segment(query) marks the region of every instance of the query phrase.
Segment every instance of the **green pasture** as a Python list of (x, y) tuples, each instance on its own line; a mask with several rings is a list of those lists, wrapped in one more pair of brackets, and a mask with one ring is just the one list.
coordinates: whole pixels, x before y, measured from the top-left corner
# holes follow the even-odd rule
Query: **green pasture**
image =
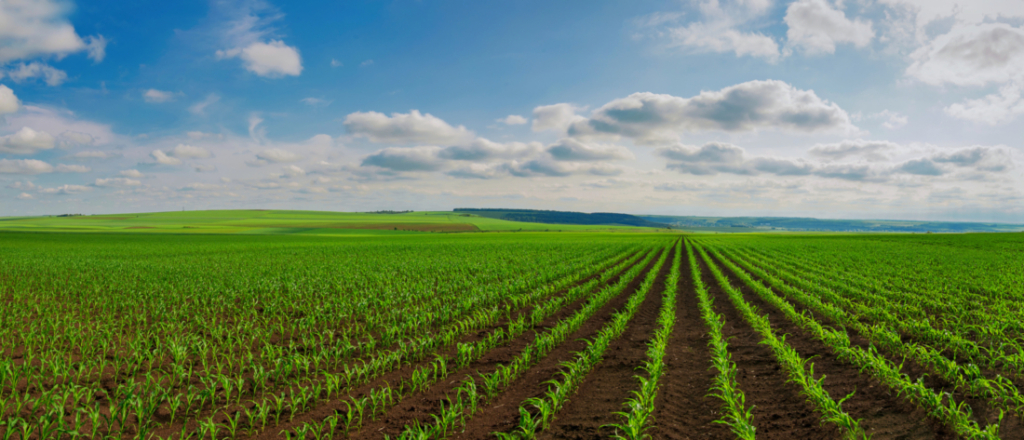
[(88, 232), (217, 234), (360, 235), (385, 235), (462, 232), (525, 232), (529, 231), (568, 232), (653, 232), (657, 229), (627, 226), (583, 225), (560, 225), (509, 221), (451, 212), (417, 212), (393, 214), (266, 210), (221, 210), (217, 211), (186, 211), (75, 216), (0, 217), (0, 231), (51, 232)]

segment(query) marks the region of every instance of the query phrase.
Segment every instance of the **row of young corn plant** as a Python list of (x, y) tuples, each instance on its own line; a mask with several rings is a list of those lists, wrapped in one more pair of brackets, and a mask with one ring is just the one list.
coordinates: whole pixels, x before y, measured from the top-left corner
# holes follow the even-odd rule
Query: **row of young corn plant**
[[(998, 439), (998, 423), (981, 428), (972, 418), (970, 406), (963, 402), (959, 403), (948, 394), (938, 393), (924, 385), (922, 377), (915, 381), (900, 371), (903, 366), (895, 364), (879, 354), (872, 345), (866, 350), (851, 344), (848, 334), (844, 331), (826, 328), (812, 318), (798, 312), (790, 304), (734, 265), (731, 270), (766, 302), (779, 309), (788, 318), (832, 350), (840, 359), (851, 363), (862, 371), (866, 372), (883, 384), (949, 425), (960, 436), (973, 439)], [(834, 319), (828, 313), (840, 310), (833, 307), (821, 309), (827, 318)], [(706, 261), (713, 265), (710, 258), (705, 254)], [(713, 272), (718, 270), (713, 267)]]
[[(298, 393), (293, 390), (290, 398), (282, 404), (283, 397), (274, 395), (253, 406), (254, 414), (275, 414), (275, 424), (280, 423), (280, 416), (286, 408), (289, 412), (289, 422), (297, 415), (314, 408), (318, 399), (347, 393), (394, 369), (411, 362), (417, 362), (433, 354), (435, 348), (456, 345), (457, 352), (453, 357), (436, 356), (433, 361), (414, 370), (411, 377), (401, 382), (395, 387), (387, 386), (367, 392), (367, 396), (360, 398), (349, 397), (345, 400), (348, 410), (344, 421), (341, 425), (345, 431), (362, 426), (364, 415), (374, 419), (403, 398), (447, 376), (449, 363), (458, 368), (473, 358), (483, 356), (488, 350), (521, 333), (527, 329), (527, 321), (523, 315), (511, 320), (511, 308), (495, 309), (485, 312), (484, 324), (490, 325), (502, 317), (509, 319), (508, 329), (498, 327), (482, 340), (472, 344), (456, 343), (459, 338), (485, 325), (465, 325), (458, 323), (452, 324), (450, 332), (442, 333), (443, 338), (425, 336), (422, 343), (406, 345), (419, 350), (401, 353), (402, 357), (395, 357), (396, 351), (385, 351), (386, 356), (369, 358), (372, 360), (350, 367), (346, 366), (343, 374), (332, 375), (326, 372), (322, 381), (305, 382), (297, 386)], [(546, 305), (553, 304), (563, 304), (576, 300), (602, 282), (619, 273), (642, 257), (643, 253), (638, 253), (612, 267), (608, 268), (588, 282), (570, 288), (565, 294), (549, 298), (537, 307), (552, 313), (557, 310)], [(551, 288), (524, 294), (513, 301), (525, 305), (540, 301), (553, 293)], [(246, 426), (255, 431), (266, 429), (267, 421), (266, 416), (260, 417), (258, 429), (253, 417), (246, 417)], [(532, 313), (531, 320), (542, 316)], [(523, 296), (529, 296), (531, 300), (522, 300)], [(233, 411), (232, 407), (221, 412)], [(388, 397), (378, 399), (377, 395)]]
[(648, 345), (647, 358), (641, 368), (647, 374), (634, 376), (640, 388), (631, 391), (631, 395), (624, 403), (625, 411), (617, 413), (624, 420), (620, 423), (610, 425), (616, 429), (614, 438), (624, 440), (639, 440), (649, 438), (648, 431), (656, 421), (653, 417), (655, 402), (659, 388), (659, 382), (666, 369), (664, 358), (670, 337), (674, 328), (676, 315), (676, 300), (682, 254), (682, 239), (676, 245), (669, 273), (665, 280), (662, 296), (663, 300), (657, 321), (659, 325)]
[[(826, 302), (839, 310), (829, 311), (830, 315), (838, 318), (837, 322), (850, 328), (865, 336), (874, 344), (897, 356), (912, 360), (929, 369), (964, 393), (984, 399), (996, 409), (1024, 416), (1024, 398), (1012, 382), (1000, 374), (994, 379), (988, 379), (976, 364), (970, 363), (962, 364), (948, 358), (943, 352), (952, 350), (949, 346), (939, 345), (935, 347), (915, 342), (918, 338), (926, 340), (922, 326), (908, 327), (905, 322), (887, 312), (881, 304), (874, 308), (852, 301), (814, 283), (806, 281), (797, 276), (786, 273), (770, 274), (747, 260), (730, 256), (747, 270), (765, 280), (788, 295), (803, 299), (800, 303), (816, 311), (823, 308)], [(785, 281), (815, 294), (808, 298), (802, 295), (789, 293), (794, 289), (785, 285)], [(904, 340), (898, 331), (911, 336), (913, 340)], [(869, 318), (871, 325), (862, 323), (860, 317)]]
[[(169, 407), (172, 414), (172, 421), (176, 412), (183, 405), (179, 402), (185, 401), (187, 405), (181, 414), (184, 415), (194, 407), (194, 401), (199, 408), (208, 403), (212, 405), (217, 394), (221, 395), (224, 403), (229, 403), (234, 396), (234, 403), (238, 404), (242, 396), (242, 389), (244, 385), (250, 385), (238, 377), (238, 382), (243, 385), (235, 386), (231, 385), (234, 380), (224, 381), (226, 375), (217, 375), (210, 379), (218, 379), (215, 381), (210, 381), (209, 384), (202, 388), (189, 386), (187, 392), (175, 395), (165, 392), (157, 394), (165, 397), (165, 402)], [(144, 414), (140, 412), (132, 418), (139, 427), (144, 429), (146, 424), (141, 422), (147, 420), (148, 415)], [(309, 366), (310, 362), (304, 362), (304, 364), (295, 365), (291, 365), (293, 369), (298, 369), (304, 366), (305, 368), (303, 372), (309, 373)], [(118, 434), (124, 434), (123, 430), (128, 417), (118, 425)], [(255, 388), (260, 381), (258, 380), (261, 375), (254, 373), (254, 384), (250, 387)], [(123, 399), (111, 399), (113, 405), (113, 401), (123, 401)], [(108, 429), (114, 429), (108, 423)], [(198, 411), (195, 416), (201, 416)], [(122, 411), (118, 414), (123, 414), (126, 412)], [(310, 388), (301, 386), (298, 388)], [(100, 424), (94, 424), (96, 428)], [(233, 397), (231, 392), (234, 391)], [(112, 408), (111, 412), (115, 412)]]
[[(974, 339), (995, 353), (989, 353), (989, 358), (1002, 358), (1001, 364), (1004, 370), (1011, 370), (1020, 377), (1024, 374), (1024, 347), (1020, 342), (1020, 336), (1024, 335), (1024, 300), (1019, 289), (1015, 296), (1007, 286), (977, 286), (978, 280), (988, 278), (1001, 272), (994, 270), (974, 270), (972, 276), (955, 280), (948, 278), (962, 276), (965, 264), (949, 265), (944, 255), (928, 248), (917, 249), (914, 255), (915, 261), (890, 261), (888, 265), (871, 267), (864, 264), (848, 264), (842, 261), (860, 253), (850, 250), (816, 259), (788, 252), (773, 252), (769, 258), (764, 255), (765, 250), (756, 248), (748, 249), (772, 260), (776, 258), (797, 272), (824, 278), (826, 285), (837, 291), (851, 288), (883, 296), (889, 307), (916, 319), (915, 323), (939, 326), (940, 332), (968, 339)], [(879, 270), (894, 266), (906, 265), (896, 278), (879, 276)], [(921, 278), (920, 273), (944, 266), (950, 270), (940, 276)], [(981, 258), (966, 261), (975, 266), (988, 267), (989, 262)], [(903, 247), (894, 246), (883, 254), (888, 258)], [(1000, 257), (1003, 252), (986, 253), (987, 258)], [(924, 258), (931, 260), (929, 264), (921, 264)], [(859, 263), (868, 256), (860, 255)]]
[[(778, 272), (777, 275), (800, 285), (811, 285), (815, 288), (826, 288), (839, 295), (839, 301), (850, 303), (846, 308), (856, 307), (856, 313), (878, 322), (889, 322), (895, 329), (939, 350), (950, 352), (954, 357), (1024, 379), (1024, 348), (1017, 337), (1010, 331), (1011, 322), (992, 314), (984, 307), (958, 304), (963, 298), (955, 298), (951, 295), (920, 295), (903, 291), (895, 292), (886, 288), (860, 283), (853, 279), (843, 283), (833, 280), (834, 276), (805, 264), (791, 263), (786, 256), (772, 255), (773, 265), (762, 265), (764, 269)], [(942, 307), (946, 313), (937, 316), (930, 314), (918, 304), (923, 301), (931, 302), (928, 308)], [(764, 261), (764, 256), (756, 256), (737, 250), (739, 254), (751, 259)], [(971, 341), (972, 335), (981, 335), (980, 342)], [(915, 296), (924, 296), (921, 301), (915, 301)]]
[(586, 340), (587, 347), (578, 353), (573, 361), (562, 362), (562, 370), (557, 374), (562, 377), (549, 380), (547, 391), (543, 397), (528, 398), (519, 406), (520, 419), (519, 424), (509, 433), (494, 433), (501, 439), (533, 439), (539, 433), (548, 429), (561, 410), (594, 367), (603, 360), (603, 355), (609, 345), (623, 333), (652, 288), (660, 270), (670, 253), (672, 247), (668, 247), (663, 253), (655, 265), (621, 310), (614, 313), (608, 323), (603, 326), (592, 339)]
[[(448, 404), (443, 406), (440, 413), (432, 415), (433, 423), (422, 424), (417, 422), (406, 427), (397, 439), (422, 439), (443, 438), (455, 432), (476, 414), (483, 404), (491, 400), (534, 365), (542, 360), (592, 317), (597, 311), (614, 298), (622, 294), (631, 281), (640, 275), (656, 255), (652, 252), (641, 262), (622, 275), (615, 284), (606, 286), (590, 298), (584, 306), (571, 316), (558, 321), (553, 327), (538, 335), (508, 364), (499, 364), (492, 373), (480, 373), (476, 376), (467, 375), (461, 384), (452, 391), (445, 400)], [(664, 252), (649, 273), (656, 273), (668, 253)]]
[(698, 246), (698, 251), (714, 277), (748, 324), (762, 336), (762, 343), (770, 347), (776, 359), (787, 373), (790, 381), (799, 385), (802, 393), (821, 413), (823, 421), (834, 424), (839, 427), (846, 439), (863, 439), (868, 437), (856, 420), (842, 409), (842, 403), (853, 395), (852, 393), (837, 401), (833, 399), (823, 385), (824, 377), (815, 378), (813, 364), (801, 357), (799, 353), (785, 342), (785, 337), (780, 337), (775, 334), (767, 317), (760, 314), (756, 308), (745, 301), (741, 292), (734, 287), (702, 248)]
[(753, 410), (745, 405), (745, 395), (736, 380), (737, 368), (728, 350), (728, 342), (722, 331), (725, 324), (724, 317), (714, 311), (713, 302), (704, 284), (699, 265), (689, 239), (685, 243), (690, 272), (703, 322), (708, 327), (708, 345), (710, 349), (712, 367), (717, 372), (713, 380), (710, 394), (722, 401), (722, 417), (716, 421), (729, 427), (736, 437), (743, 440), (751, 440), (755, 438), (756, 428), (753, 424)]
[[(366, 396), (358, 398), (349, 395), (344, 401), (347, 408), (344, 421), (339, 425), (343, 433), (359, 428), (363, 425), (365, 413), (373, 420), (383, 415), (392, 407), (411, 395), (425, 391), (438, 382), (447, 378), (449, 374), (466, 367), (471, 363), (484, 357), (491, 349), (517, 338), (569, 304), (583, 297), (637, 261), (642, 255), (638, 255), (605, 272), (586, 283), (573, 287), (564, 295), (552, 298), (533, 309), (528, 318), (524, 314), (509, 322), (506, 329), (499, 327), (476, 342), (470, 343), (459, 343), (455, 354), (451, 356), (437, 356), (432, 362), (414, 369), (409, 378), (405, 378), (395, 386), (388, 385), (368, 391)], [(378, 399), (371, 398), (378, 393), (386, 394), (389, 398), (378, 405)], [(321, 422), (311, 422), (303, 425), (315, 425)], [(296, 430), (303, 430), (308, 428), (300, 427)], [(371, 405), (372, 409), (364, 409)]]

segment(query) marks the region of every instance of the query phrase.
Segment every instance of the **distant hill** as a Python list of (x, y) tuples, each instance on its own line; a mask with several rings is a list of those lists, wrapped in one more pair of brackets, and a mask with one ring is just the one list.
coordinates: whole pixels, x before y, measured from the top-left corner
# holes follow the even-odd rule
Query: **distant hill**
[(652, 222), (666, 223), (681, 229), (703, 229), (732, 232), (776, 230), (791, 231), (877, 232), (914, 232), (918, 233), (931, 232), (939, 233), (962, 232), (1013, 232), (1024, 231), (1024, 225), (1016, 224), (961, 222), (906, 221), (894, 220), (839, 220), (808, 218), (770, 217), (709, 217), (644, 215), (639, 217)]
[(670, 228), (669, 224), (645, 219), (634, 215), (615, 213), (589, 213), (562, 211), (534, 210), (526, 209), (493, 209), (457, 208), (453, 212), (472, 214), (477, 216), (510, 221), (555, 224), (588, 225), (605, 225), (662, 228)]

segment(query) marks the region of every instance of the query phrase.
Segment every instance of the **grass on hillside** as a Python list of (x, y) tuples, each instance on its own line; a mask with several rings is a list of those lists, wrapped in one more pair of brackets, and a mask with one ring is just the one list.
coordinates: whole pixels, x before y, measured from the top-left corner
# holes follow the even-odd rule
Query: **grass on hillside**
[(265, 210), (223, 210), (219, 211), (184, 211), (59, 217), (53, 216), (0, 218), (0, 230), (20, 231), (107, 232), (143, 233), (290, 234), (323, 235), (382, 235), (422, 233), (545, 231), (580, 232), (584, 231), (647, 232), (656, 231), (650, 228), (596, 225), (567, 225), (515, 222), (450, 212), (416, 212), (392, 214)]

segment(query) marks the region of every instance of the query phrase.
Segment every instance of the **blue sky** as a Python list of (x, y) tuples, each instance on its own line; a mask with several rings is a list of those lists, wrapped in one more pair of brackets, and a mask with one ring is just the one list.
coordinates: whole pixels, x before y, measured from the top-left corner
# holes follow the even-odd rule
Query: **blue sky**
[(623, 2), (567, 1), (128, 2), (0, 1), (0, 215), (127, 212), (185, 209), (281, 208), (356, 211), (383, 209), (449, 209), (455, 207), (512, 207), (684, 215), (761, 215), (1024, 222), (1020, 175), (1024, 73), (1024, 3), (1013, 1), (835, 0), (645, 1)]

